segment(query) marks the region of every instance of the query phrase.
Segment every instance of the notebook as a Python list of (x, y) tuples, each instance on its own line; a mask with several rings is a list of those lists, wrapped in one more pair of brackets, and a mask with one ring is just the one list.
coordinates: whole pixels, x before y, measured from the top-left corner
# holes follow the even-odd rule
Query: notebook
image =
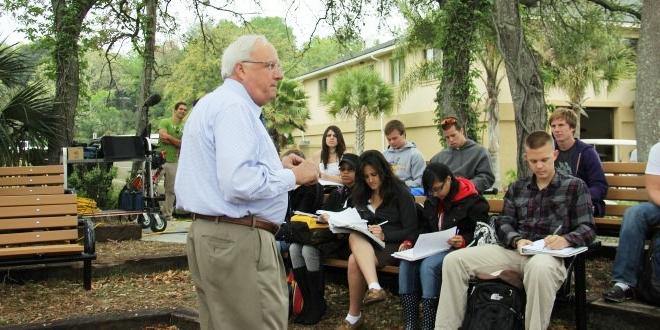
[(446, 242), (456, 234), (456, 226), (443, 231), (428, 233), (419, 235), (414, 247), (407, 250), (393, 253), (392, 256), (396, 258), (411, 261), (416, 261), (441, 252), (449, 250), (452, 247)]
[(525, 255), (546, 254), (562, 258), (571, 257), (584, 252), (588, 250), (588, 247), (585, 246), (581, 247), (570, 247), (562, 249), (556, 250), (551, 249), (546, 247), (543, 239), (535, 241), (532, 244), (522, 247), (520, 253), (521, 255)]

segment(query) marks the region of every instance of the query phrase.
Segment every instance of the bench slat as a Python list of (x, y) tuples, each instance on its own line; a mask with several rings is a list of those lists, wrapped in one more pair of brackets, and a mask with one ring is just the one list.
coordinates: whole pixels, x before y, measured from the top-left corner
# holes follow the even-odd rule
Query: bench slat
[(13, 167), (0, 167), (0, 176), (34, 175), (47, 174), (63, 174), (64, 170), (63, 165), (48, 165), (44, 166), (35, 166)]
[(24, 229), (45, 228), (74, 227), (78, 225), (77, 216), (71, 216), (49, 217), (25, 218), (18, 218), (4, 219), (0, 220), (0, 231), (15, 230)]
[(58, 185), (54, 186), (49, 186), (27, 187), (0, 187), (0, 196), (4, 196), (27, 195), (33, 195), (38, 194), (42, 195), (57, 194), (63, 194), (64, 190), (63, 185)]
[(4, 248), (0, 249), (0, 257), (19, 256), (47, 254), (64, 253), (80, 253), (84, 251), (83, 246), (78, 244), (60, 244), (56, 245), (29, 246), (21, 247), (16, 247)]
[(18, 218), (23, 217), (46, 216), (69, 215), (77, 215), (77, 204), (68, 204), (66, 205), (54, 205), (32, 206), (3, 207), (0, 211), (0, 219), (5, 218)]
[(0, 207), (13, 206), (43, 205), (49, 205), (66, 204), (77, 203), (76, 196), (72, 194), (62, 194), (60, 195), (35, 195), (13, 196), (6, 196), (0, 199)]
[(78, 239), (78, 233), (77, 229), (71, 229), (67, 230), (38, 231), (6, 234), (0, 234), (0, 245), (7, 245), (28, 243), (43, 242), (55, 241), (74, 240)]
[(644, 174), (646, 166), (646, 163), (632, 163), (610, 162), (602, 162), (604, 173), (627, 174)]
[[(324, 260), (324, 265), (339, 268), (347, 268), (348, 264), (348, 260), (337, 259), (333, 259), (329, 258)], [(399, 267), (395, 266), (386, 266), (381, 268), (377, 268), (377, 271), (382, 272), (396, 274), (398, 274), (399, 270)]]
[(618, 175), (620, 176), (606, 176), (606, 181), (610, 187), (624, 187), (641, 188), (645, 188), (645, 175), (640, 175), (624, 176)]
[(27, 176), (5, 177), (0, 177), (0, 186), (26, 186), (35, 185), (58, 184), (64, 184), (64, 179), (63, 175), (49, 175), (47, 176)]
[(606, 200), (614, 200), (635, 201), (648, 201), (648, 194), (646, 189), (625, 189), (609, 188), (607, 193)]

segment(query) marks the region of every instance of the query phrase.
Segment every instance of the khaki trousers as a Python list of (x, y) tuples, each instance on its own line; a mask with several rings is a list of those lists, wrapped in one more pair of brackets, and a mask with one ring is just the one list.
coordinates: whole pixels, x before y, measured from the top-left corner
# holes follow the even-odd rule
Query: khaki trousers
[(187, 254), (189, 266), (198, 297), (201, 329), (286, 329), (288, 314), (288, 296), (285, 277), (284, 265), (273, 235), (267, 231), (234, 224), (204, 220), (197, 220), (192, 223), (187, 238)]
[(515, 250), (506, 249), (498, 245), (485, 245), (457, 250), (447, 255), (443, 261), (442, 280), (439, 303), (436, 319), (435, 329), (457, 329), (461, 326), (466, 308), (468, 283), (469, 277), (477, 273), (491, 273), (499, 270), (508, 269), (518, 271), (523, 274), (523, 282), (526, 292), (525, 329), (546, 329), (549, 324), (556, 293), (566, 277), (566, 270), (562, 259), (546, 255), (522, 256)]
[(172, 219), (173, 209), (174, 211), (175, 193), (174, 188), (177, 169), (179, 163), (164, 163), (163, 166), (164, 186), (165, 190), (165, 199), (161, 205), (161, 212), (168, 221)]

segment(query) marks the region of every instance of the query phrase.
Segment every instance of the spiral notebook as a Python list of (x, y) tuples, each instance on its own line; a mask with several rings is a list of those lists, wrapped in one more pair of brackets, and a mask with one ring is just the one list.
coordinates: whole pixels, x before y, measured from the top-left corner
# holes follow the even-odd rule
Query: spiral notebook
[(562, 249), (556, 250), (545, 247), (544, 239), (539, 240), (535, 241), (531, 244), (523, 247), (522, 246), (520, 254), (523, 255), (527, 255), (546, 254), (562, 258), (571, 257), (584, 252), (588, 250), (588, 247), (585, 246), (581, 247), (570, 247)]
[(442, 231), (423, 234), (420, 234), (413, 248), (403, 251), (393, 253), (392, 256), (396, 258), (411, 261), (419, 260), (435, 254), (449, 250), (452, 247), (446, 242), (456, 234), (456, 226)]

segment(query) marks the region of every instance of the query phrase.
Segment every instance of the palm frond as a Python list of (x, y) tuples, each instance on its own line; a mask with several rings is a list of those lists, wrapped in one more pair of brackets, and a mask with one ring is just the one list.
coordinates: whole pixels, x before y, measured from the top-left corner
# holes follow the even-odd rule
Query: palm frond
[(405, 99), (412, 90), (423, 82), (435, 79), (439, 79), (442, 71), (442, 64), (438, 61), (429, 61), (417, 65), (408, 72), (400, 82), (398, 97), (400, 102)]
[(30, 67), (25, 63), (26, 57), (21, 55), (15, 45), (0, 45), (0, 81), (8, 87), (13, 87), (18, 86), (24, 83), (28, 73), (30, 72)]

